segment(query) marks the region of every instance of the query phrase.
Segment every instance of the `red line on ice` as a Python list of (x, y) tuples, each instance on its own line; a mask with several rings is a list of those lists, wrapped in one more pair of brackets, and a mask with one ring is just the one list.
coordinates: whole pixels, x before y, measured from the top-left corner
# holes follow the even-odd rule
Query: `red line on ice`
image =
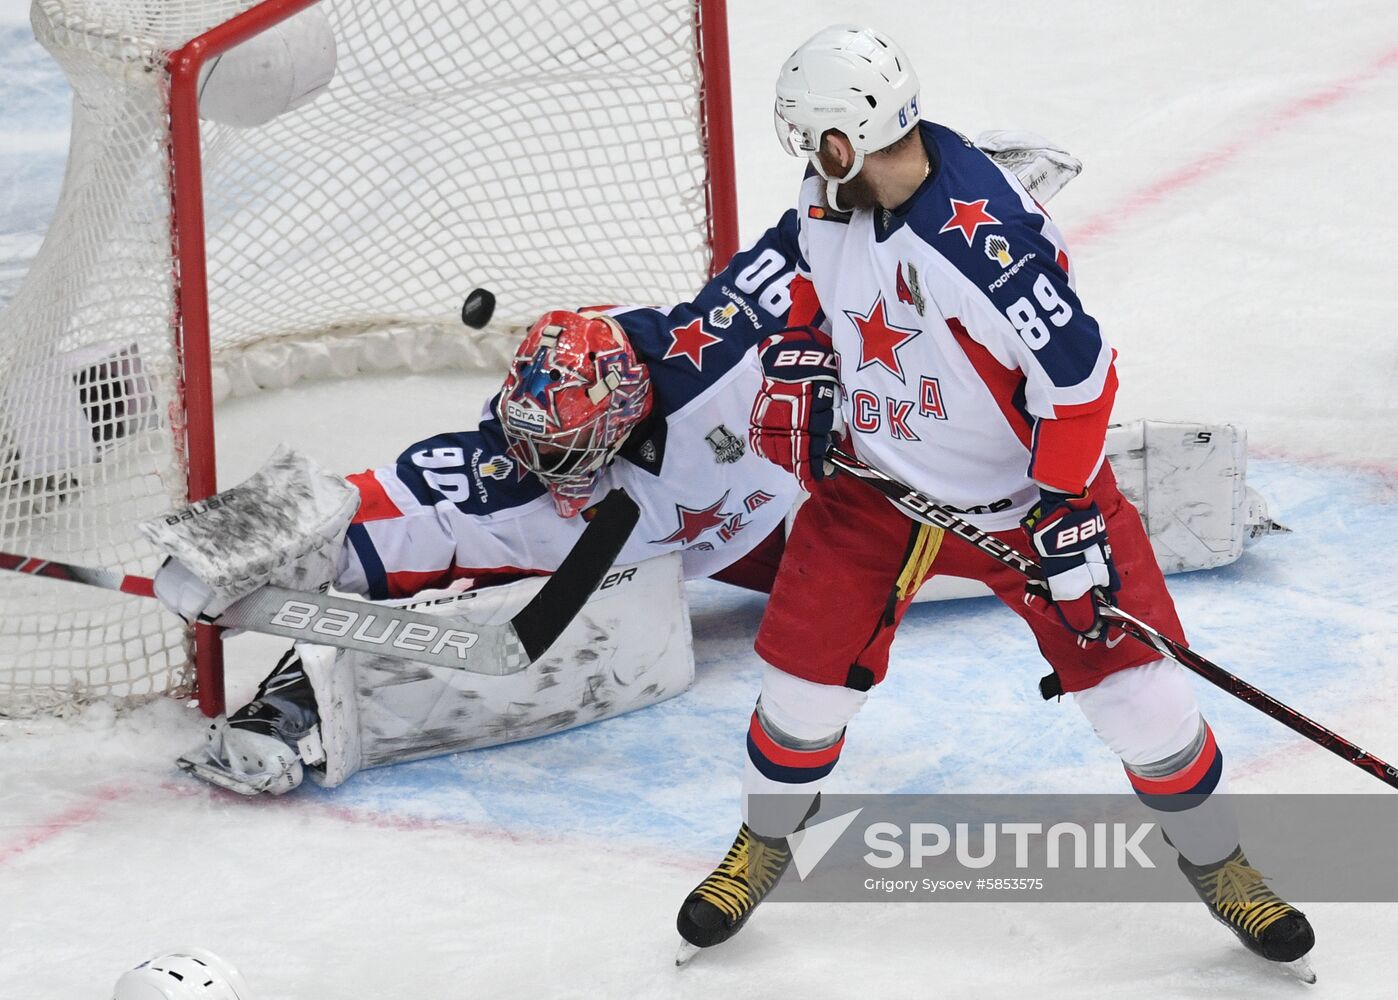
[(1248, 458), (1287, 461), (1302, 466), (1331, 468), (1345, 472), (1372, 476), (1384, 480), (1387, 488), (1398, 488), (1398, 464), (1391, 460), (1381, 459), (1350, 458), (1331, 453), (1303, 451), (1266, 445), (1257, 445), (1248, 442)]
[[(308, 795), (293, 794), (285, 798), (266, 796), (245, 797), (233, 792), (208, 786), (191, 779), (161, 782), (159, 790), (178, 798), (205, 800), (258, 810), (285, 810), (304, 816), (314, 816), (347, 825), (410, 833), (442, 833), (509, 845), (608, 848), (617, 849), (617, 844), (605, 838), (553, 833), (529, 829), (518, 830), (450, 817), (426, 817), (391, 812), (373, 808), (339, 804)], [(645, 844), (648, 864), (690, 873), (701, 870), (712, 859), (698, 853), (657, 851), (653, 845)], [(638, 841), (621, 841), (620, 850), (639, 850)]]
[(1329, 108), (1369, 81), (1398, 65), (1398, 46), (1389, 49), (1360, 71), (1299, 98), (1268, 116), (1234, 141), (1205, 153), (1159, 180), (1144, 187), (1109, 209), (1095, 215), (1069, 233), (1070, 244), (1078, 246), (1090, 243), (1117, 230), (1135, 217), (1228, 165), (1246, 150), (1255, 146), (1258, 141), (1307, 116)]
[(124, 798), (132, 792), (131, 786), (116, 785), (98, 789), (88, 794), (84, 800), (48, 819), (31, 824), (22, 824), (32, 831), (13, 843), (0, 845), (0, 866), (7, 863), (73, 828), (85, 825), (96, 819), (107, 804)]
[[(512, 845), (527, 846), (559, 846), (590, 847), (600, 850), (608, 848), (616, 849), (617, 845), (604, 839), (550, 833), (531, 830), (515, 830), (449, 818), (429, 818), (335, 805), (321, 804), (309, 805), (302, 801), (297, 811), (310, 811), (327, 818), (351, 825), (404, 832), (441, 832)], [(646, 859), (650, 865), (689, 873), (700, 870), (708, 859), (698, 856), (657, 850), (651, 845), (645, 845)], [(624, 852), (640, 850), (635, 841), (623, 839), (620, 849)]]
[[(247, 798), (219, 789), (209, 788), (191, 779), (187, 781), (165, 781), (145, 788), (152, 795), (164, 794), (179, 799), (200, 799), (238, 807), (244, 806), (259, 810), (286, 810), (304, 815), (311, 815), (348, 825), (403, 832), (436, 832), (509, 845), (614, 848), (618, 845), (605, 839), (556, 834), (531, 830), (516, 830), (450, 818), (422, 817), (320, 802), (303, 795), (284, 799), (262, 796)], [(137, 788), (130, 785), (113, 785), (90, 792), (84, 800), (45, 820), (22, 824), (30, 832), (10, 844), (0, 844), (0, 867), (67, 832), (83, 827), (101, 818), (106, 806), (130, 796)], [(690, 874), (702, 870), (711, 859), (698, 854), (658, 851), (647, 844), (648, 864)], [(629, 839), (621, 844), (623, 850), (638, 849)]]

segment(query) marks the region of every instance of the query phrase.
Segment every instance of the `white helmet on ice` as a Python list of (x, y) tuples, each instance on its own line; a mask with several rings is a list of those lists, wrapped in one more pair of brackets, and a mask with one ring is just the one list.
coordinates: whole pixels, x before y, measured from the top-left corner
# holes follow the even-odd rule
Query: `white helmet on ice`
[(251, 1000), (252, 994), (241, 975), (235, 967), (205, 949), (194, 947), (181, 947), (162, 954), (123, 974), (115, 986), (113, 1000)]
[[(794, 52), (781, 69), (776, 86), (775, 123), (779, 140), (790, 155), (807, 156), (827, 183), (827, 195), (835, 208), (835, 185), (860, 173), (865, 154), (886, 148), (908, 133), (919, 121), (919, 81), (905, 53), (890, 37), (873, 29), (840, 24), (821, 30)], [(818, 154), (823, 134), (835, 128), (848, 138), (856, 156), (846, 177), (833, 181), (819, 163)]]

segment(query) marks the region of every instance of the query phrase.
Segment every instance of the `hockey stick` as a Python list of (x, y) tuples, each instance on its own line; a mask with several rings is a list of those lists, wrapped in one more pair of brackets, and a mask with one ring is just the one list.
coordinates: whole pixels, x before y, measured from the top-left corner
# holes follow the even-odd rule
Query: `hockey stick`
[[(1152, 648), (1320, 746), (1369, 773), (1390, 786), (1398, 789), (1398, 769), (1236, 676), (1177, 641), (1169, 637), (1110, 603), (1100, 604), (1101, 615), (1130, 637)], [(835, 447), (826, 453), (826, 461), (873, 487), (906, 511), (949, 532), (1024, 576), (1028, 581), (1044, 582), (1039, 565), (1016, 549), (966, 521), (928, 497)]]
[[(324, 594), (265, 586), (229, 606), (212, 624), (400, 658), (478, 674), (498, 676), (517, 673), (539, 658), (564, 630), (604, 578), (638, 520), (639, 508), (623, 490), (613, 489), (595, 508), (597, 513), (544, 587), (508, 622), (484, 625), (460, 616), (435, 615)], [(143, 597), (155, 597), (151, 578), (0, 552), (0, 569), (94, 586)]]

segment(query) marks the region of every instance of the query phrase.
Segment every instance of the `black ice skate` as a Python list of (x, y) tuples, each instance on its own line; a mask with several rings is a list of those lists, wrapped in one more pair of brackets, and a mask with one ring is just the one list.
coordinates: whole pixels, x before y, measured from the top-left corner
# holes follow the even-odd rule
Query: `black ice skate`
[(213, 719), (207, 728), (205, 743), (177, 760), (177, 766), (199, 778), (244, 795), (283, 794), (299, 786), (303, 776), (303, 764), (315, 764), (324, 759), (319, 737), (319, 717), (313, 690), (297, 653), (290, 649), (260, 686), (254, 700), (230, 716)]
[(726, 941), (740, 930), (756, 907), (767, 895), (790, 864), (792, 857), (786, 837), (768, 838), (757, 835), (744, 822), (736, 839), (719, 866), (692, 891), (681, 906), (677, 919), (677, 928), (684, 941), (676, 961), (677, 966), (686, 963), (697, 951)]
[(1264, 882), (1264, 876), (1249, 864), (1239, 846), (1224, 860), (1211, 865), (1195, 866), (1180, 856), (1179, 867), (1214, 917), (1229, 928), (1249, 950), (1269, 961), (1287, 964), (1290, 971), (1307, 982), (1314, 982), (1316, 977), (1304, 957), (1315, 943), (1313, 930), (1304, 914), (1278, 896)]

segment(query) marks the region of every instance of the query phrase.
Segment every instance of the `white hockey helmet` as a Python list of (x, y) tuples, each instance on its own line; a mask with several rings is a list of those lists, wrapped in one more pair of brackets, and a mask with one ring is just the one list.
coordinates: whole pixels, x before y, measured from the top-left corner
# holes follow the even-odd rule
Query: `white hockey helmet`
[(116, 983), (113, 1000), (252, 1000), (252, 994), (241, 975), (234, 966), (205, 949), (194, 947), (180, 947), (161, 954), (124, 973)]
[[(835, 208), (835, 186), (859, 174), (866, 154), (886, 148), (908, 133), (919, 121), (919, 81), (905, 53), (890, 37), (874, 29), (848, 25), (836, 25), (821, 30), (799, 47), (782, 66), (776, 85), (774, 117), (778, 139), (790, 155), (807, 156), (827, 183), (827, 197)], [(817, 156), (823, 134), (834, 128), (846, 135), (855, 152), (854, 164), (844, 178), (830, 179)]]

